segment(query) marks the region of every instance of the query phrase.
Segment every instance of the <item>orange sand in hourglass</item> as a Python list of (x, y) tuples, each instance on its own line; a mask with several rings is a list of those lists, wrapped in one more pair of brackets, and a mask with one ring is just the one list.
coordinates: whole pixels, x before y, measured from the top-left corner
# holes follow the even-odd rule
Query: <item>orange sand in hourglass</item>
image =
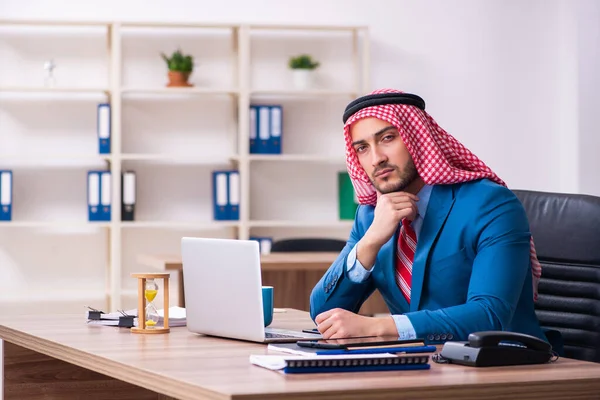
[[(155, 298), (158, 292), (158, 290), (154, 289), (145, 289), (144, 294), (145, 297), (148, 302), (149, 303), (153, 303), (152, 302)], [(146, 326), (154, 326), (156, 325), (156, 321), (147, 319), (149, 320), (146, 320)]]

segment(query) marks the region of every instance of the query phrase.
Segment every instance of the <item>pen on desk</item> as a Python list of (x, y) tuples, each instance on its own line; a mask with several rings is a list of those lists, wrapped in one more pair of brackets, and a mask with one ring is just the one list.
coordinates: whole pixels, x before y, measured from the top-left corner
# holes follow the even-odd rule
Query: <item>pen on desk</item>
[(327, 355), (350, 354), (365, 354), (388, 353), (396, 354), (403, 353), (427, 353), (436, 351), (436, 346), (422, 346), (420, 347), (393, 347), (388, 349), (376, 348), (370, 349), (366, 348), (359, 350), (340, 349), (319, 351), (316, 352), (316, 355)]
[(336, 350), (340, 348), (340, 346), (336, 344), (332, 344), (322, 343), (312, 342), (298, 341), (297, 344), (298, 346), (303, 347), (315, 348), (324, 349), (336, 349)]

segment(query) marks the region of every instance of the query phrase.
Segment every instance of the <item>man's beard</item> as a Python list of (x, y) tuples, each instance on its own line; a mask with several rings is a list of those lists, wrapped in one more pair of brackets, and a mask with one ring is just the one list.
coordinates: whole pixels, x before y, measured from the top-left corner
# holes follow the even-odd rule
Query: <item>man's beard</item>
[(409, 159), (401, 171), (397, 166), (389, 164), (384, 164), (377, 167), (373, 172), (373, 176), (378, 172), (385, 169), (393, 169), (398, 174), (399, 179), (393, 183), (389, 181), (389, 179), (395, 179), (390, 177), (387, 182), (383, 182), (383, 185), (377, 183), (375, 178), (371, 178), (371, 181), (378, 192), (384, 194), (403, 191), (413, 182), (417, 179), (418, 173), (412, 159)]

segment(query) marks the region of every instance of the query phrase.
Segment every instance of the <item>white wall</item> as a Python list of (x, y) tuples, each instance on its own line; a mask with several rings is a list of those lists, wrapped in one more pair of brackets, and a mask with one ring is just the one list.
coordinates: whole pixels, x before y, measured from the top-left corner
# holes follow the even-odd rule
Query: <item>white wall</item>
[[(206, 3), (190, 0), (178, 2), (176, 6), (167, 1), (107, 0), (99, 6), (73, 0), (20, 2), (16, 0), (4, 0), (0, 6), (0, 16), (4, 18), (53, 19), (112, 19), (143, 20), (281, 22), (327, 24), (367, 24), (371, 27), (372, 50), (372, 87), (393, 87), (418, 93), (425, 98), (430, 112), (439, 123), (473, 150), (513, 187), (546, 190), (578, 191), (579, 187), (565, 179), (557, 179), (561, 171), (576, 171), (577, 155), (561, 156), (564, 124), (559, 121), (566, 102), (560, 91), (569, 90), (576, 76), (564, 76), (571, 53), (573, 42), (558, 46), (570, 33), (560, 29), (571, 29), (576, 25), (564, 27), (564, 8), (579, 7), (579, 34), (594, 33), (594, 15), (584, 10), (598, 5), (593, 1), (535, 0), (463, 0), (453, 1), (437, 0), (423, 1), (375, 0), (366, 8), (364, 1), (330, 1), (306, 0), (301, 3), (274, 1), (230, 1)], [(580, 88), (590, 87), (593, 82), (593, 56), (581, 50), (586, 46), (591, 50), (598, 48), (590, 38), (579, 42)], [(567, 105), (578, 104), (573, 93), (568, 93)], [(598, 103), (592, 92), (585, 101), (589, 105)], [(586, 185), (588, 191), (598, 189)], [(556, 84), (567, 79), (567, 84)]]
[[(428, 110), (438, 123), (488, 163), (511, 187), (537, 190), (600, 193), (600, 183), (592, 176), (600, 165), (596, 158), (599, 96), (598, 91), (598, 3), (591, 0), (459, 0), (431, 0), (427, 1), (373, 0), (367, 8), (365, 2), (356, 0), (340, 1), (309, 0), (294, 2), (276, 0), (205, 2), (190, 0), (172, 1), (110, 0), (94, 3), (71, 0), (1, 0), (0, 19), (123, 20), (343, 24), (365, 24), (371, 28), (371, 80), (373, 88), (392, 87), (420, 94), (425, 98)], [(43, 287), (46, 275), (34, 273), (47, 258), (44, 254), (37, 257), (24, 257), (31, 239), (44, 243), (42, 249), (51, 257), (46, 269), (59, 272), (74, 267), (61, 265), (59, 249), (66, 239), (73, 242), (74, 263), (84, 264), (91, 272), (81, 269), (80, 276), (73, 279), (88, 288), (104, 286), (101, 273), (107, 261), (104, 247), (90, 249), (91, 235), (99, 235), (102, 243), (104, 232), (91, 232), (82, 238), (66, 235), (60, 238), (40, 233), (33, 237), (26, 231), (0, 231), (0, 256), (1, 276), (13, 276), (3, 284), (34, 279)], [(137, 251), (176, 252), (180, 232), (159, 234), (139, 231), (124, 234), (124, 243)], [(138, 268), (133, 252), (125, 260), (125, 275)], [(340, 121), (344, 103), (331, 110), (333, 121)], [(324, 153), (336, 153), (335, 140), (329, 137)], [(129, 113), (138, 113), (136, 103), (129, 103)], [(39, 129), (41, 122), (28, 121), (31, 127)], [(8, 111), (19, 119), (18, 107)], [(62, 135), (73, 134), (66, 125)], [(0, 62), (0, 69), (12, 68)], [(38, 179), (42, 185), (45, 177), (39, 175)], [(70, 195), (69, 201), (81, 201)], [(179, 110), (171, 109), (176, 118)]]
[(577, 40), (578, 60), (578, 80), (579, 132), (579, 188), (582, 193), (600, 195), (600, 179), (597, 174), (600, 169), (600, 158), (597, 153), (600, 148), (600, 25), (600, 2), (593, 0), (579, 0), (576, 6), (576, 14), (578, 18)]

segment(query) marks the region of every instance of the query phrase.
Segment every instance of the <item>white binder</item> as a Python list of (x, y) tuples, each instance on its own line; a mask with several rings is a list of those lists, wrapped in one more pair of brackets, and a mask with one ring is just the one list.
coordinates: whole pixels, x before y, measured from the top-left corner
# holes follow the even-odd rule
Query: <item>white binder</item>
[(133, 221), (134, 219), (135, 208), (136, 198), (136, 176), (135, 172), (129, 171), (124, 171), (122, 179), (122, 196), (121, 219), (123, 221)]
[(259, 106), (258, 122), (258, 126), (259, 132), (258, 131), (259, 141), (257, 146), (259, 153), (270, 153), (270, 141), (271, 137), (270, 130), (270, 111), (269, 106)]
[(100, 200), (102, 215), (103, 220), (110, 221), (111, 217), (111, 195), (112, 191), (111, 184), (111, 172), (101, 172), (101, 178)]
[(99, 143), (99, 154), (110, 154), (111, 146), (111, 105), (108, 103), (102, 103), (98, 104), (97, 111), (97, 132)]
[(257, 153), (257, 110), (255, 106), (251, 106), (249, 112), (249, 137), (250, 141), (249, 146), (250, 153)]
[(88, 221), (96, 221), (101, 220), (99, 207), (100, 201), (100, 176), (99, 172), (91, 171), (88, 174)]
[(0, 171), (0, 221), (10, 221), (12, 218), (12, 171), (8, 171)]
[(239, 220), (240, 191), (239, 171), (231, 171), (229, 174), (229, 195), (230, 215), (230, 219), (235, 220)]
[(228, 173), (224, 171), (217, 172), (213, 172), (214, 176), (214, 220), (225, 220), (229, 219), (228, 192)]

